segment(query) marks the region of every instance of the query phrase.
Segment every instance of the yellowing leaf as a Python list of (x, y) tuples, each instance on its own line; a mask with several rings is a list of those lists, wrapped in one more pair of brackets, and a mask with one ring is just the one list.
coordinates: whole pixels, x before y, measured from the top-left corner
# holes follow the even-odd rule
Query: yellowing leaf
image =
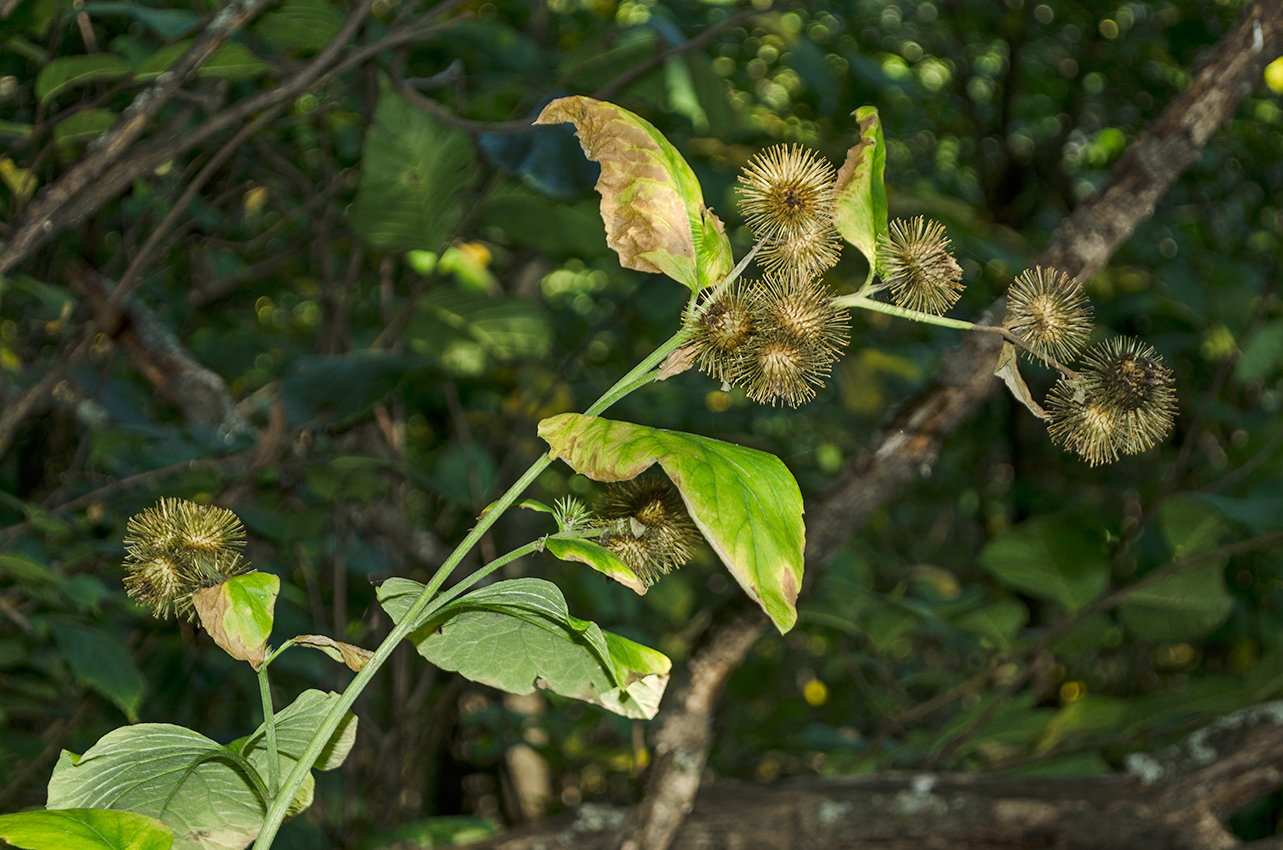
[(994, 373), (998, 377), (1002, 379), (1015, 398), (1019, 401), (1036, 416), (1045, 420), (1050, 418), (1049, 414), (1034, 400), (1028, 387), (1019, 371), (1017, 350), (1012, 343), (1004, 341)]
[(274, 606), (280, 583), (278, 576), (256, 572), (250, 572), (227, 580), (221, 584), (200, 590), (193, 594), (193, 603), (203, 626), (217, 644), (236, 660), (247, 660), (257, 671), (265, 655), (266, 642), (272, 627), (274, 616)]
[(609, 549), (589, 540), (575, 539), (549, 538), (546, 543), (547, 550), (560, 560), (583, 563), (643, 596), (648, 588), (631, 569)]
[(845, 162), (838, 172), (835, 185), (835, 226), (844, 239), (856, 247), (865, 255), (869, 265), (868, 278), (875, 273), (877, 239), (887, 229), (887, 201), (884, 183), (885, 149), (879, 117), (875, 107), (865, 106), (854, 112), (860, 127), (859, 140), (848, 152)]
[(361, 647), (338, 641), (323, 635), (299, 635), (292, 640), (295, 645), (313, 648), (322, 652), (334, 660), (343, 663), (353, 671), (359, 672), (372, 656), (372, 652)]
[(718, 283), (733, 267), (730, 246), (721, 221), (704, 204), (698, 180), (682, 156), (652, 124), (619, 106), (579, 95), (554, 100), (540, 114), (535, 124), (574, 123), (585, 155), (602, 166), (596, 187), (602, 198), (600, 207), (609, 246), (618, 253), (622, 266), (649, 273), (663, 273), (695, 290)]
[(34, 195), (38, 182), (36, 176), (32, 171), (19, 168), (10, 158), (6, 157), (0, 160), (0, 178), (14, 195), (24, 202)]
[(693, 521), (747, 594), (759, 603), (781, 632), (787, 632), (796, 621), (796, 601), (803, 574), (804, 529), (800, 488), (781, 460), (767, 453), (695, 435), (570, 413), (542, 420), (538, 433), (549, 444), (551, 453), (567, 462), (575, 471), (602, 482), (629, 480), (657, 462), (678, 489)]

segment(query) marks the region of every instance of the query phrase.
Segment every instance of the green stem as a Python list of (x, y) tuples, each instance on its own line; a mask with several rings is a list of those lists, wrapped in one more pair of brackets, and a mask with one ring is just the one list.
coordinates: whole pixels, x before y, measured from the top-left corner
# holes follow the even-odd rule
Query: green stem
[(1072, 378), (1077, 377), (1077, 372), (1065, 366), (1054, 358), (1032, 347), (1005, 327), (993, 325), (982, 325), (962, 320), (948, 318), (901, 307), (868, 297), (862, 292), (851, 295), (843, 296), (834, 299), (834, 304), (841, 307), (866, 309), (916, 321), (956, 329), (989, 333), (997, 335), (1034, 357), (1038, 358), (1067, 377)]
[(278, 794), (280, 786), (279, 752), (277, 744), (276, 729), (273, 705), (268, 677), (268, 667), (266, 663), (261, 663), (257, 674), (264, 715), (264, 723), (268, 749), (269, 785), (270, 799), (274, 800)]
[(986, 328), (964, 320), (952, 319), (928, 313), (912, 310), (868, 297), (858, 293), (851, 295), (841, 296), (834, 299), (834, 304), (840, 307), (865, 309), (929, 324), (961, 330), (978, 330)]
[[(462, 560), (499, 518), (554, 460), (552, 455), (545, 453), (493, 504), (437, 571), (400, 622), (395, 625), (362, 669), (352, 680), (322, 721), (301, 757), (284, 781), (281, 792), (273, 801), (254, 845), (254, 850), (269, 850), (284, 819), (289, 805), (325, 746), (356, 700), (402, 639), (412, 631), (425, 614), (440, 608), (441, 601), (428, 610), (441, 586)], [(631, 370), (586, 410), (584, 415), (598, 415), (629, 392), (649, 382), (652, 370), (685, 341), (686, 333), (679, 331)], [(456, 595), (453, 590), (443, 598), (452, 599)], [(468, 577), (473, 583), (478, 578)]]

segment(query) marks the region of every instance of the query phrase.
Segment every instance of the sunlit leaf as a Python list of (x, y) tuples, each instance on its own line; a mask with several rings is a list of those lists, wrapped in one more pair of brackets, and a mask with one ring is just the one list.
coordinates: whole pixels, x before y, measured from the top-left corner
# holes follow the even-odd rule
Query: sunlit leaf
[(728, 273), (733, 265), (730, 247), (721, 221), (704, 205), (702, 191), (693, 171), (669, 141), (651, 123), (616, 105), (580, 96), (557, 99), (547, 106), (537, 120), (538, 124), (574, 123), (586, 156), (602, 166), (597, 186), (609, 246), (617, 252), (622, 266), (646, 272), (665, 274), (695, 290), (716, 283)]
[(546, 544), (547, 550), (560, 560), (582, 563), (631, 589), (640, 595), (645, 595), (647, 587), (628, 566), (607, 548), (589, 540), (549, 538)]
[(275, 575), (255, 571), (233, 577), (218, 585), (197, 591), (191, 598), (202, 625), (218, 645), (234, 658), (247, 661), (257, 670), (264, 658), (266, 642), (272, 629), (275, 603), (281, 580)]
[(255, 28), (257, 33), (278, 48), (314, 52), (324, 47), (343, 25), (343, 15), (339, 10), (324, 0), (286, 0), (276, 10), (265, 15)]
[(132, 67), (125, 59), (110, 53), (96, 53), (88, 55), (77, 55), (55, 58), (42, 68), (36, 79), (35, 92), (37, 100), (43, 103), (74, 87), (85, 85), (96, 80), (111, 80), (131, 76)]
[(1233, 610), (1234, 601), (1225, 584), (1224, 574), (1225, 560), (1188, 568), (1163, 578), (1130, 594), (1119, 609), (1121, 620), (1140, 638), (1151, 642), (1187, 640), (1199, 637), (1224, 623)]
[(803, 574), (804, 531), (801, 493), (789, 469), (774, 455), (705, 437), (576, 414), (563, 414), (543, 420), (538, 427), (539, 435), (548, 442), (552, 454), (568, 463), (575, 471), (601, 482), (629, 480), (657, 462), (680, 492), (690, 516), (746, 593), (759, 603), (781, 632), (789, 630), (796, 621), (796, 601)]
[(71, 809), (25, 812), (0, 816), (0, 840), (22, 850), (169, 850), (174, 844), (173, 831), (158, 819), (131, 812), (96, 809)]
[(856, 143), (848, 152), (845, 162), (838, 172), (835, 186), (836, 202), (836, 227), (843, 238), (861, 251), (868, 261), (870, 279), (876, 270), (876, 245), (878, 237), (887, 230), (887, 203), (884, 179), (886, 152), (880, 120), (876, 106), (863, 106), (854, 113), (859, 126), (859, 136)]
[(115, 113), (108, 109), (95, 108), (79, 110), (54, 126), (54, 137), (59, 144), (68, 145), (89, 142), (111, 128), (115, 122), (117, 117)]

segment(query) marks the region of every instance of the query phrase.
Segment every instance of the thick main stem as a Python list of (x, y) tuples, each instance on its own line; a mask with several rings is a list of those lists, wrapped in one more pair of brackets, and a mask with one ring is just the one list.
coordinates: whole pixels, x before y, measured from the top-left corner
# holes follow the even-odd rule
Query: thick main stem
[[(305, 751), (290, 773), (266, 814), (263, 826), (254, 844), (254, 850), (269, 850), (284, 819), (289, 805), (325, 746), (357, 698), (403, 638), (411, 632), (424, 616), (445, 603), (435, 597), (442, 585), (457, 566), (498, 519), (556, 458), (546, 452), (495, 502), (436, 572), (414, 603), (381, 643), (364, 667), (353, 679), (321, 723)], [(685, 334), (679, 332), (654, 351), (584, 411), (586, 415), (597, 415), (627, 393), (644, 384), (638, 380), (648, 374), (682, 343)]]

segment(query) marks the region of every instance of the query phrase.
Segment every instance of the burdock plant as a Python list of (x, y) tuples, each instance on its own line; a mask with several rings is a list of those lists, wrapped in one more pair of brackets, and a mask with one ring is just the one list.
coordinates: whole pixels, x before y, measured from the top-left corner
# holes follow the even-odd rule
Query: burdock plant
[[(311, 804), (311, 771), (340, 765), (355, 737), (354, 701), (404, 638), (428, 661), (470, 679), (520, 694), (541, 687), (635, 719), (653, 718), (668, 680), (671, 663), (663, 654), (573, 617), (559, 588), (540, 578), (481, 582), (506, 564), (538, 552), (585, 565), (641, 594), (705, 543), (782, 633), (794, 627), (802, 578), (804, 533), (801, 492), (785, 464), (774, 455), (710, 438), (602, 417), (623, 397), (695, 366), (758, 403), (797, 406), (812, 399), (849, 343), (849, 309), (861, 308), (937, 325), (996, 333), (1005, 341), (995, 370), (1034, 413), (1049, 420), (1052, 440), (1094, 465), (1144, 451), (1170, 431), (1176, 405), (1170, 372), (1153, 349), (1135, 340), (1116, 340), (1090, 349), (1080, 372), (1060, 362), (1077, 354), (1091, 333), (1091, 315), (1078, 284), (1053, 269), (1034, 269), (1016, 279), (1003, 326), (985, 326), (943, 316), (962, 292), (962, 274), (942, 225), (923, 218), (888, 223), (882, 170), (885, 159), (878, 115), (870, 106), (857, 111), (858, 135), (839, 170), (801, 146), (775, 147), (749, 160), (739, 185), (741, 209), (755, 244), (737, 264), (722, 222), (704, 202), (698, 180), (676, 149), (650, 123), (620, 107), (585, 97), (567, 97), (548, 104), (538, 123), (574, 123), (584, 152), (602, 167), (597, 185), (608, 242), (625, 268), (669, 276), (690, 290), (672, 335), (581, 413), (565, 412), (540, 421), (537, 431), (549, 448), (484, 514), (427, 583), (391, 578), (378, 588), (378, 600), (395, 625), (373, 652), (321, 635), (298, 635), (270, 647), (279, 579), (247, 569), (240, 522), (224, 508), (167, 498), (130, 521), (124, 567), (128, 592), (159, 616), (193, 615), (219, 646), (257, 671), (265, 720), (256, 732), (227, 746), (169, 724), (139, 724), (112, 731), (79, 757), (60, 759), (48, 788), (50, 809), (75, 809), (134, 836), (174, 833), (176, 848), (270, 846), (283, 820)], [(555, 528), (446, 585), (465, 557), (551, 463), (558, 461), (606, 487), (595, 512), (576, 499), (519, 504), (549, 515)], [(268, 684), (269, 666), (284, 650), (300, 646), (319, 650), (357, 673), (343, 693), (309, 692), (277, 711)], [(843, 242), (859, 250), (869, 269), (854, 293), (837, 296), (822, 276), (836, 263)], [(1061, 372), (1044, 411), (1031, 397), (1020, 375), (1018, 351)], [(761, 268), (755, 280), (741, 277), (755, 257)]]

